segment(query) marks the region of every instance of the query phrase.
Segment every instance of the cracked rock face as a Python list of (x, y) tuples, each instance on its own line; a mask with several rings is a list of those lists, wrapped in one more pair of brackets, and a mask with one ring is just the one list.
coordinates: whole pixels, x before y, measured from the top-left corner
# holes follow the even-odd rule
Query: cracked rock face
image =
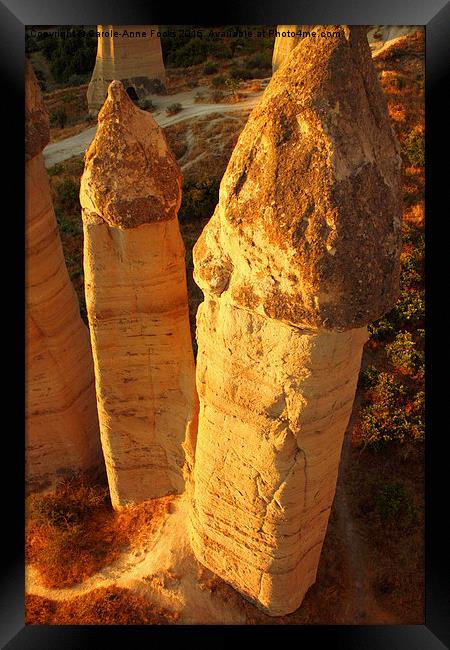
[(199, 420), (192, 477), (191, 542), (196, 558), (271, 615), (285, 615), (299, 607), (308, 588), (314, 583), (334, 495), (344, 433), (350, 418), (368, 323), (392, 307), (398, 288), (400, 205), (399, 158), (363, 30), (347, 27), (342, 41), (303, 39), (276, 73), (241, 134), (221, 184), (218, 207), (194, 248), (194, 277), (206, 296), (197, 314)]
[(401, 209), (400, 174), (401, 160), (363, 28), (350, 28), (340, 40), (304, 38), (275, 74), (240, 136), (222, 180), (217, 208), (196, 246), (196, 281), (205, 293), (219, 293), (226, 289), (227, 297), (235, 305), (298, 327), (319, 327), (337, 331), (361, 327), (378, 318), (390, 308), (398, 294)]
[(94, 360), (101, 435), (112, 501), (115, 508), (183, 490), (184, 443), (193, 425), (197, 410), (194, 363), (189, 326), (185, 269), (185, 252), (176, 215), (181, 199), (181, 174), (160, 129), (149, 114), (135, 107), (120, 82), (114, 80), (109, 87), (107, 100), (100, 113), (97, 133), (86, 155), (80, 192), (84, 229), (84, 259), (86, 299)]
[[(130, 87), (139, 99), (154, 93), (160, 94), (165, 92), (165, 84), (166, 78), (161, 46), (160, 38), (155, 35), (151, 35), (152, 30), (158, 31), (158, 25), (132, 25), (128, 26), (110, 25), (97, 25), (98, 37), (97, 55), (94, 69), (87, 93), (87, 98), (89, 111), (92, 115), (96, 115), (106, 99), (109, 84), (114, 80), (120, 80), (126, 89)], [(124, 35), (125, 30), (129, 33), (134, 32), (146, 33), (146, 35), (133, 37)], [(114, 36), (105, 36), (106, 32), (110, 35), (112, 30)]]
[(26, 106), (26, 300), (26, 470), (27, 489), (32, 490), (52, 486), (64, 476), (80, 470), (85, 471), (99, 467), (102, 462), (95, 394), (93, 366), (88, 332), (80, 316), (78, 301), (67, 271), (52, 202), (49, 183), (41, 152), (49, 138), (48, 119), (38, 84), (29, 63), (27, 63), (25, 84)]

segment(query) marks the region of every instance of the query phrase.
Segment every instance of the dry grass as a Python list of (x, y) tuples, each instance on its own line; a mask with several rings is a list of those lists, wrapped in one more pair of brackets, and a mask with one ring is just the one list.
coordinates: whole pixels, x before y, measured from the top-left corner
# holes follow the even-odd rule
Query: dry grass
[(81, 582), (115, 561), (124, 550), (142, 543), (145, 537), (149, 535), (156, 525), (160, 524), (169, 511), (172, 496), (153, 500), (125, 508), (118, 513), (112, 509), (107, 488), (103, 486), (86, 484), (81, 477), (61, 482), (54, 491), (46, 494), (34, 494), (28, 497), (26, 513), (26, 561), (38, 569), (43, 586), (54, 588), (68, 587)]
[(58, 141), (74, 135), (95, 124), (95, 120), (88, 118), (87, 92), (88, 84), (84, 84), (79, 86), (65, 88), (49, 92), (43, 94), (44, 103), (50, 117), (54, 113), (61, 109), (65, 110), (67, 117), (66, 127), (62, 128), (56, 125), (50, 127), (50, 142)]
[(32, 595), (26, 595), (26, 624), (67, 625), (155, 625), (174, 624), (178, 619), (178, 614), (155, 606), (143, 597), (132, 593), (129, 590), (114, 586), (95, 590), (86, 595), (75, 598), (69, 601), (56, 601)]

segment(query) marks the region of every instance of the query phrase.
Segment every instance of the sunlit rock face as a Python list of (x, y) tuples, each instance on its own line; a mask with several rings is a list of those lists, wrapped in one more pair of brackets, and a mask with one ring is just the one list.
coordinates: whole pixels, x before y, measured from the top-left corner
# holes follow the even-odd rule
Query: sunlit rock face
[(86, 300), (94, 359), (100, 427), (112, 502), (115, 508), (183, 490), (184, 445), (194, 425), (197, 412), (194, 362), (189, 328), (184, 245), (180, 235), (177, 214), (181, 199), (181, 174), (162, 132), (150, 114), (135, 107), (119, 81), (110, 83), (107, 99), (100, 113), (97, 133), (86, 155), (80, 191), (84, 230), (84, 259)]
[(106, 99), (109, 84), (114, 80), (120, 80), (130, 95), (136, 99), (141, 99), (152, 93), (160, 94), (165, 92), (166, 75), (162, 55), (160, 38), (156, 35), (159, 26), (153, 25), (97, 25), (98, 41), (97, 55), (94, 69), (87, 93), (88, 108), (91, 115), (96, 115)]
[(300, 30), (302, 26), (298, 25), (277, 25), (277, 31), (281, 34), (276, 36), (274, 43), (274, 48), (272, 58), (272, 69), (274, 74), (281, 64), (289, 55), (299, 42), (300, 37), (296, 35), (290, 35)]
[(386, 104), (374, 69), (364, 29), (343, 26), (344, 36), (339, 39), (303, 39), (275, 74), (241, 134), (222, 181), (218, 205), (194, 249), (195, 280), (206, 295), (197, 315), (199, 420), (192, 477), (191, 542), (197, 559), (273, 616), (287, 614), (299, 607), (308, 588), (314, 583), (335, 490), (343, 438), (352, 409), (367, 324), (392, 308), (398, 294), (401, 204), (399, 148), (388, 120)]
[(94, 381), (93, 365), (87, 328), (81, 320), (78, 301), (67, 271), (53, 207), (49, 183), (43, 160), (42, 151), (49, 139), (49, 124), (41, 93), (31, 66), (27, 63), (25, 84), (26, 108), (25, 152), (26, 228), (26, 395), (26, 471), (27, 489), (32, 490), (54, 486), (57, 481), (75, 472), (94, 470), (102, 465)]

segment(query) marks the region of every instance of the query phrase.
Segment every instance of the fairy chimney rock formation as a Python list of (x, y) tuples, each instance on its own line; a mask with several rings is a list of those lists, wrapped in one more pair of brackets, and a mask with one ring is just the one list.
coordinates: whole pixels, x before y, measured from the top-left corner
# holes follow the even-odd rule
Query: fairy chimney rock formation
[(166, 92), (165, 86), (166, 78), (160, 39), (157, 35), (157, 25), (133, 25), (129, 26), (107, 25), (97, 25), (98, 41), (96, 62), (87, 93), (88, 108), (91, 115), (96, 115), (106, 99), (109, 83), (114, 80), (120, 80), (132, 98), (141, 99), (152, 93), (162, 94)]
[(184, 444), (191, 431), (196, 415), (195, 372), (189, 325), (184, 245), (180, 235), (177, 214), (181, 199), (181, 174), (162, 132), (150, 114), (135, 107), (119, 80), (109, 85), (107, 100), (100, 112), (97, 133), (86, 154), (80, 192), (84, 229), (85, 290), (94, 359), (101, 435), (112, 501), (115, 508), (183, 490)]
[(206, 296), (197, 313), (197, 385), (200, 407), (192, 482), (191, 541), (197, 559), (270, 614), (281, 615), (294, 611), (314, 582), (335, 491), (343, 437), (352, 410), (363, 346), (367, 338), (366, 325), (391, 308), (398, 293), (401, 205), (399, 148), (394, 136), (363, 28), (346, 27), (344, 39), (303, 39), (274, 76), (240, 136), (222, 181), (217, 208), (194, 248), (194, 277)]
[(93, 366), (88, 332), (80, 316), (78, 301), (66, 268), (42, 152), (49, 140), (49, 122), (39, 87), (29, 62), (26, 64), (25, 90), (26, 230), (26, 477), (28, 491), (51, 486), (63, 477), (79, 471), (86, 471), (100, 467), (102, 462), (95, 394)]

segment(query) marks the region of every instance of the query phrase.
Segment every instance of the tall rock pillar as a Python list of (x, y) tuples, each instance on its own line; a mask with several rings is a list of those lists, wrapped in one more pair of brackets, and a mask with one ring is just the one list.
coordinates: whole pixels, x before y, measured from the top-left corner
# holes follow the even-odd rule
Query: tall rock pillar
[(25, 85), (26, 107), (26, 137), (25, 148), (26, 170), (26, 229), (25, 233), (26, 245), (26, 350), (25, 354), (26, 372), (26, 471), (27, 489), (32, 490), (50, 486), (67, 474), (78, 471), (87, 471), (101, 465), (101, 456), (93, 368), (88, 331), (80, 316), (78, 301), (67, 271), (52, 202), (49, 183), (41, 152), (49, 140), (49, 124), (40, 90), (30, 64), (27, 62)]
[(88, 108), (91, 115), (96, 115), (105, 101), (109, 84), (113, 80), (120, 80), (129, 94), (134, 98), (143, 98), (152, 93), (160, 94), (165, 92), (166, 78), (160, 39), (156, 34), (158, 30), (157, 25), (133, 25), (129, 26), (107, 25), (97, 25), (98, 41), (97, 55), (94, 69), (87, 93)]
[(271, 81), (240, 136), (221, 184), (218, 206), (194, 249), (195, 279), (206, 295), (197, 315), (197, 387), (201, 404), (192, 478), (191, 541), (197, 559), (273, 616), (294, 612), (314, 582), (335, 491), (343, 437), (352, 410), (363, 346), (367, 338), (366, 325), (390, 309), (398, 292), (401, 206), (399, 153), (363, 28), (345, 28), (344, 39), (303, 39)]
[(181, 174), (162, 132), (150, 114), (135, 107), (119, 80), (109, 85), (107, 100), (100, 112), (97, 133), (86, 154), (80, 192), (84, 229), (84, 259), (86, 300), (94, 359), (100, 427), (112, 502), (116, 507), (183, 490), (184, 444), (197, 415), (194, 362), (189, 326), (184, 245), (180, 234), (177, 213), (181, 199)]

